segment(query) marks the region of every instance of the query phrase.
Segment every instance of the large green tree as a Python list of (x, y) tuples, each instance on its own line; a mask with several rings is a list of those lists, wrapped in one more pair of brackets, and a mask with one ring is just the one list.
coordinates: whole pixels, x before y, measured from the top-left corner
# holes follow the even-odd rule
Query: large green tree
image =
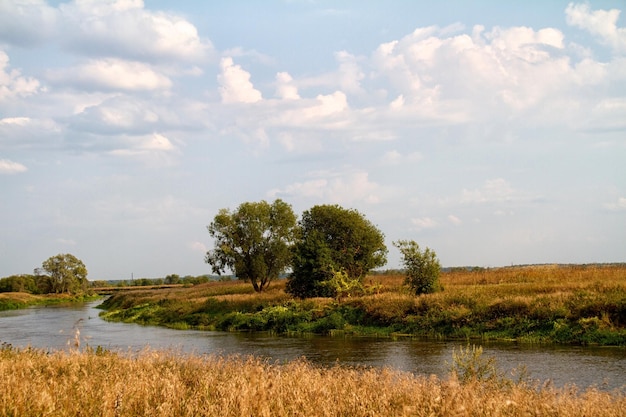
[(250, 281), (257, 292), (261, 292), (291, 264), (291, 247), (296, 236), (297, 219), (290, 205), (277, 198), (271, 205), (267, 201), (242, 203), (233, 213), (227, 209), (221, 209), (208, 227), (208, 231), (215, 240), (215, 248), (206, 254), (206, 262), (210, 264), (214, 273), (220, 274), (227, 269), (231, 271), (240, 279)]
[(297, 297), (335, 296), (333, 285), (327, 285), (337, 272), (346, 273), (349, 280), (362, 280), (371, 269), (385, 265), (387, 252), (383, 233), (362, 214), (354, 209), (346, 209), (336, 205), (317, 205), (304, 213), (299, 223), (301, 235), (294, 248), (293, 270), (287, 285), (287, 291)]
[(71, 254), (59, 254), (49, 258), (42, 263), (42, 270), (46, 273), (49, 278), (50, 287), (50, 291), (56, 293), (70, 293), (74, 294), (86, 291), (88, 282), (87, 279), (87, 270), (83, 262)]

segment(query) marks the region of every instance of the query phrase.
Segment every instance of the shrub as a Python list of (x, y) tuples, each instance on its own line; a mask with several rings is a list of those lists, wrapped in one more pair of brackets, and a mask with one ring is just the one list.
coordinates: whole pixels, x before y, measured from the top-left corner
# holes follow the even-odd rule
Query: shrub
[(432, 293), (439, 289), (440, 264), (434, 251), (426, 248), (423, 252), (415, 241), (401, 240), (393, 243), (400, 251), (406, 272), (406, 282), (417, 295)]
[(478, 381), (481, 382), (494, 382), (501, 378), (496, 365), (495, 357), (483, 358), (483, 348), (472, 344), (470, 348), (469, 344), (466, 348), (460, 347), (458, 353), (456, 349), (453, 350), (453, 363), (451, 367), (451, 371), (461, 382), (466, 383)]

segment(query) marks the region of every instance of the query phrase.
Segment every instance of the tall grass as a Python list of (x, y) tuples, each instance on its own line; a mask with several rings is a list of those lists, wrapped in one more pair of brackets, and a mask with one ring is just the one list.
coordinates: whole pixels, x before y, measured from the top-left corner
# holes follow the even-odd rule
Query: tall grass
[(273, 283), (269, 290), (261, 294), (254, 293), (249, 283), (211, 283), (188, 288), (134, 292), (114, 295), (105, 304), (107, 319), (180, 327), (188, 326), (203, 329), (258, 331), (272, 331), (280, 333), (307, 333), (404, 334), (423, 337), (501, 339), (529, 342), (626, 345), (626, 266), (539, 266), (502, 268), (474, 271), (455, 271), (441, 274), (442, 292), (415, 297), (402, 284), (402, 275), (375, 275), (365, 278), (363, 294), (339, 299), (295, 300), (284, 292), (285, 280)]
[(539, 415), (562, 416), (622, 416), (626, 407), (624, 392), (604, 392), (594, 389), (581, 392), (574, 387), (557, 389), (549, 385), (538, 386), (525, 383), (504, 384), (486, 379), (472, 378), (458, 379), (453, 375), (444, 379), (388, 370), (338, 367), (320, 368), (303, 361), (280, 364), (271, 363), (255, 358), (181, 355), (173, 352), (144, 351), (135, 355), (88, 350), (81, 353), (77, 351), (48, 353), (31, 349), (17, 350), (6, 347), (0, 350), (0, 416), (246, 416), (516, 416)]

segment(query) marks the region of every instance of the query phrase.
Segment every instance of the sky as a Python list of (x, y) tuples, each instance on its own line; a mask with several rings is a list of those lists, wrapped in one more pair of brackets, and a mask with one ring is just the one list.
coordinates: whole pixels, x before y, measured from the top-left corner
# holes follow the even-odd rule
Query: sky
[(280, 0), (254, 1), (77, 0), (73, 1), (0, 0), (0, 277), (31, 272), (52, 255), (71, 252), (85, 263), (91, 280), (196, 275), (212, 272), (203, 259), (214, 243), (206, 230), (220, 208), (236, 209), (242, 202), (285, 200), (297, 215), (321, 203), (357, 209), (383, 232), (389, 249), (387, 269), (401, 267), (400, 256), (392, 242), (407, 238), (435, 251), (442, 265), (495, 267), (521, 264), (619, 262), (626, 260), (626, 1), (589, 1), (370, 1)]

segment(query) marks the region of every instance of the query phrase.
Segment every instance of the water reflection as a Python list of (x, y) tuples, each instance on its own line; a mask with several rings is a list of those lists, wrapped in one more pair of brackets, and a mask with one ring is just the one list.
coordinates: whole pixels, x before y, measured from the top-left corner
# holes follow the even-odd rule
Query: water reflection
[[(82, 345), (99, 346), (113, 350), (137, 352), (147, 347), (158, 349), (172, 349), (186, 353), (259, 356), (273, 362), (283, 362), (304, 358), (313, 363), (325, 366), (335, 365), (387, 367), (422, 374), (444, 376), (448, 374), (453, 350), (464, 344), (459, 342), (427, 342), (408, 339), (345, 338), (337, 337), (277, 337), (266, 334), (242, 334), (169, 329), (132, 324), (110, 323), (99, 318), (100, 311), (94, 307), (99, 303), (88, 303), (59, 306), (38, 307), (21, 310), (0, 312), (0, 341), (18, 347), (30, 346), (49, 350), (66, 349), (73, 341), (78, 328)], [(555, 346), (541, 347), (510, 344), (484, 344), (484, 355), (495, 357), (499, 368), (508, 373), (517, 368), (525, 366), (532, 378), (542, 381), (550, 380), (557, 387), (575, 383), (580, 388), (594, 386), (603, 389), (623, 388), (626, 380), (626, 348), (588, 348)]]

